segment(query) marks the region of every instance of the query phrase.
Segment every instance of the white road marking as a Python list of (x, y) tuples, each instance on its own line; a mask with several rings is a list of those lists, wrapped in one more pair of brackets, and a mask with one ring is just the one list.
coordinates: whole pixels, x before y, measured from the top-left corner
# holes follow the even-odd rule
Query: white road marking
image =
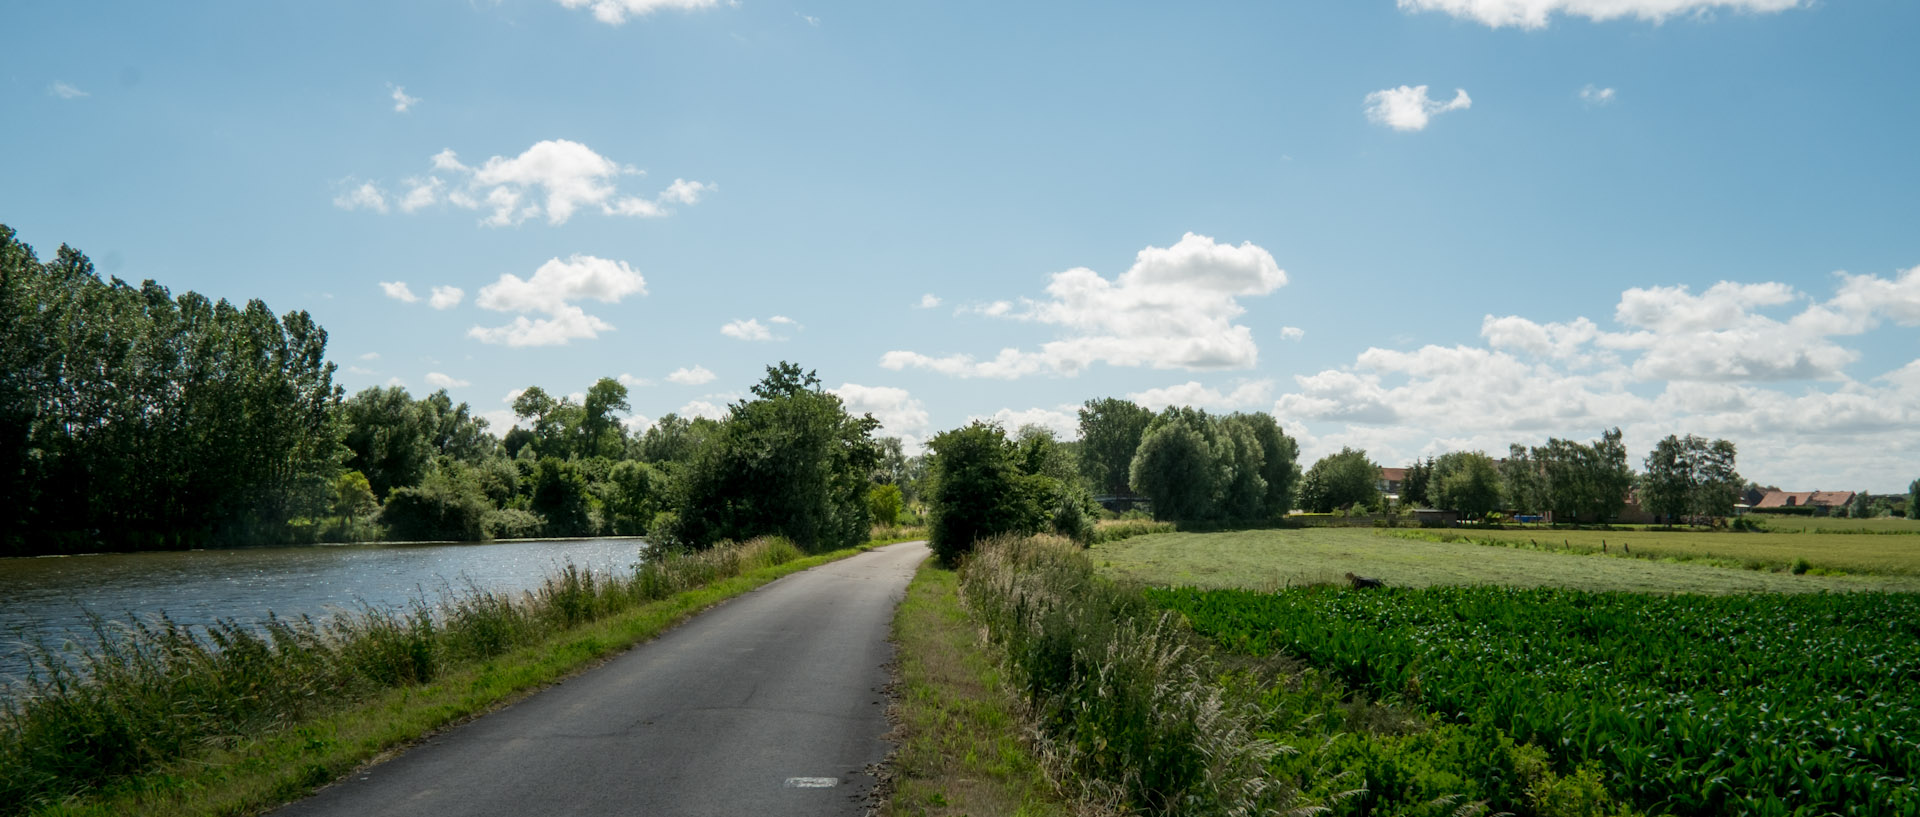
[(839, 778), (829, 777), (790, 777), (785, 780), (784, 786), (790, 788), (830, 788), (836, 786)]

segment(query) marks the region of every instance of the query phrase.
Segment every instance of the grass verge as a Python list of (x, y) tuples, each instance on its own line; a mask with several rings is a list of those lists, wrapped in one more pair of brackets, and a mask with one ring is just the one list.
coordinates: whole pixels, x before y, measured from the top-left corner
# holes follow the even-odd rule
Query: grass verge
[[(630, 580), (601, 579), (569, 567), (519, 607), (484, 593), (462, 600), (437, 623), (422, 625), (420, 615), (389, 614), (358, 623), (353, 640), (342, 641), (339, 633), (312, 633), (326, 660), (351, 659), (398, 670), (391, 686), (377, 687), (341, 701), (312, 703), (275, 718), (271, 710), (228, 732), (186, 737), (184, 751), (151, 758), (139, 768), (111, 775), (83, 768), (101, 761), (99, 748), (82, 741), (33, 744), (35, 721), (17, 708), (5, 718), (8, 775), (32, 773), (21, 752), (39, 752), (55, 774), (63, 761), (85, 773), (82, 786), (42, 780), (37, 790), (17, 788), (2, 812), (44, 815), (241, 815), (293, 800), (434, 732), (510, 702), (654, 636), (714, 604), (801, 570), (860, 553), (871, 545), (803, 558), (782, 542), (773, 544), (773, 559), (733, 554), (689, 558), (678, 570), (639, 569)], [(141, 708), (180, 711), (198, 703), (165, 700), (166, 686), (99, 695), (94, 680), (67, 680), (72, 699), (52, 701), (56, 707), (78, 700), (87, 710), (78, 714), (58, 711), (36, 722), (57, 725), (136, 720)], [(478, 657), (457, 661), (433, 660), (453, 642), (478, 646)], [(211, 690), (206, 699), (248, 701), (249, 689)], [(533, 618), (559, 623), (517, 644)], [(236, 652), (201, 646), (202, 660), (226, 660)], [(609, 600), (625, 594), (638, 602), (609, 610)], [(47, 708), (48, 690), (42, 689), (30, 707)], [(459, 603), (473, 607), (459, 627)], [(278, 650), (262, 649), (261, 660), (272, 659)], [(427, 666), (432, 672), (406, 676)]]
[(1636, 558), (1692, 562), (1722, 567), (1777, 571), (1790, 569), (1798, 560), (1805, 560), (1816, 573), (1920, 576), (1920, 537), (1882, 530), (1883, 535), (1868, 535), (1832, 529), (1771, 529), (1766, 532), (1740, 532), (1687, 529), (1644, 528), (1625, 530), (1412, 530), (1392, 532), (1403, 537), (1590, 555), (1628, 555)]
[(898, 679), (893, 713), (899, 747), (889, 760), (888, 793), (876, 812), (883, 817), (939, 817), (945, 815), (1057, 815), (1075, 813), (1057, 794), (1023, 736), (1028, 731), (1014, 707), (1005, 675), (986, 651), (959, 600), (957, 574), (929, 559), (920, 567), (895, 615), (893, 630), (898, 649)]
[[(1088, 552), (1104, 576), (1149, 585), (1272, 590), (1290, 586), (1344, 582), (1344, 572), (1379, 577), (1396, 586), (1496, 584), (1517, 587), (1564, 587), (1584, 590), (1677, 593), (1920, 591), (1920, 575), (1802, 575), (1633, 558), (1612, 558), (1517, 548), (1399, 538), (1393, 531), (1358, 528), (1311, 528), (1150, 535), (1095, 546)], [(1731, 537), (1771, 538), (1779, 534), (1710, 534), (1731, 546)], [(1908, 537), (1853, 536), (1840, 539), (1899, 541)]]

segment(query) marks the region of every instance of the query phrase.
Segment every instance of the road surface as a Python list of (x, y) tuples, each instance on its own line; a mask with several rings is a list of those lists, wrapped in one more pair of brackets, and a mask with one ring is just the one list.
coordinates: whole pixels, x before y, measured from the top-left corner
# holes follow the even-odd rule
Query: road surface
[(283, 817), (483, 817), (487, 815), (858, 815), (874, 782), (866, 769), (885, 757), (885, 692), (890, 621), (913, 571), (928, 551), (921, 542), (893, 545), (794, 574), (712, 609), (602, 665), (495, 713), (446, 731), (417, 747), (274, 813)]

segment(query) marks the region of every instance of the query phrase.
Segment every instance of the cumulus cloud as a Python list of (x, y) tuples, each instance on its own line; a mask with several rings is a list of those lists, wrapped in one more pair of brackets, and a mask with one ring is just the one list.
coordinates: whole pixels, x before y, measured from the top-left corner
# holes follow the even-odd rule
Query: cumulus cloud
[(359, 359), (371, 361), (372, 360), (376, 360), (380, 358), (380, 354), (376, 352), (368, 352), (359, 356)]
[(702, 366), (696, 365), (690, 368), (680, 368), (669, 374), (666, 379), (671, 382), (684, 385), (701, 385), (712, 381), (717, 378), (714, 373)]
[[(467, 165), (449, 148), (429, 158), (432, 169), (437, 174), (407, 179), (408, 191), (400, 200), (401, 211), (410, 213), (441, 203), (462, 209), (484, 211), (482, 223), (491, 226), (514, 226), (542, 216), (552, 225), (564, 224), (583, 208), (596, 209), (608, 216), (663, 217), (673, 213), (673, 206), (692, 206), (717, 187), (710, 183), (677, 179), (651, 198), (621, 192), (618, 182), (622, 177), (646, 175), (640, 170), (604, 157), (582, 143), (562, 139), (539, 141), (516, 157), (494, 156), (477, 165)], [(338, 196), (334, 202), (345, 209), (362, 208), (387, 213), (384, 193), (371, 181)]]
[(757, 319), (734, 320), (721, 326), (720, 332), (729, 337), (747, 341), (785, 341), (787, 337), (774, 334), (772, 326), (788, 326), (797, 330), (804, 328), (796, 321), (786, 316), (774, 315), (764, 324)]
[(1415, 11), (1438, 11), (1496, 28), (1510, 26), (1535, 29), (1545, 27), (1553, 14), (1584, 17), (1594, 21), (1604, 21), (1627, 17), (1658, 23), (1675, 16), (1708, 14), (1717, 10), (1757, 13), (1773, 13), (1805, 5), (1805, 0), (1397, 0), (1400, 9)]
[(440, 372), (430, 372), (425, 375), (425, 380), (431, 385), (443, 388), (450, 388), (465, 387), (471, 385), (469, 381), (458, 379)]
[(342, 182), (343, 191), (335, 196), (333, 202), (336, 207), (345, 210), (367, 209), (382, 214), (389, 212), (385, 193), (372, 182), (364, 182), (357, 184), (351, 178)]
[(693, 400), (682, 406), (677, 413), (680, 417), (688, 419), (699, 418), (705, 418), (715, 420), (723, 420), (727, 415), (727, 410), (724, 406), (703, 400)]
[(65, 81), (54, 81), (49, 85), (47, 90), (48, 94), (64, 99), (74, 99), (87, 97), (91, 94)]
[(986, 421), (998, 423), (1010, 434), (1016, 433), (1021, 427), (1032, 425), (1043, 427), (1053, 432), (1057, 439), (1067, 441), (1078, 439), (1078, 405), (1063, 404), (1052, 408), (1038, 407), (1023, 409), (1002, 408), (989, 415), (970, 415), (968, 421)]
[(1280, 334), (1283, 339), (1291, 341), (1298, 341), (1304, 338), (1305, 330), (1299, 327), (1287, 326), (1281, 329)]
[(629, 373), (622, 373), (616, 378), (618, 382), (625, 386), (634, 387), (641, 387), (654, 385), (650, 379), (638, 377)]
[(419, 299), (405, 282), (394, 281), (396, 282), (379, 282), (379, 286), (386, 297), (408, 303), (416, 303)]
[(673, 10), (692, 11), (715, 7), (720, 4), (718, 0), (557, 0), (561, 5), (570, 9), (588, 8), (596, 20), (611, 25), (621, 25), (631, 17), (643, 17), (660, 10)]
[(1597, 106), (1609, 104), (1615, 99), (1616, 91), (1612, 87), (1600, 88), (1589, 83), (1580, 90), (1579, 97), (1586, 103)]
[(1742, 473), (1764, 482), (1821, 487), (1893, 486), (1920, 451), (1920, 437), (1904, 433), (1920, 423), (1920, 359), (1861, 381), (1849, 373), (1864, 357), (1842, 342), (1886, 326), (1920, 326), (1920, 267), (1888, 276), (1837, 274), (1832, 296), (1822, 300), (1785, 284), (1721, 282), (1698, 292), (1683, 286), (1632, 288), (1622, 293), (1608, 327), (1584, 316), (1563, 322), (1539, 322), (1516, 315), (1482, 317), (1482, 345), (1427, 346), (1409, 350), (1369, 348), (1343, 367), (1295, 377), (1291, 389), (1274, 400), (1273, 412), (1303, 443), (1303, 459), (1310, 460), (1345, 445), (1365, 447), (1386, 465), (1453, 450), (1504, 451), (1509, 443), (1538, 444), (1550, 436), (1590, 439), (1606, 428), (1622, 426), (1635, 459), (1668, 433), (1694, 433), (1731, 439), (1740, 446)]
[(470, 328), (469, 336), (486, 343), (514, 346), (564, 345), (576, 338), (591, 339), (615, 327), (586, 312), (572, 301), (589, 299), (612, 304), (630, 295), (646, 295), (645, 279), (624, 262), (577, 254), (563, 261), (556, 257), (541, 265), (528, 280), (507, 273), (481, 289), (474, 303), (488, 310), (523, 313), (506, 326)]
[(1259, 407), (1271, 401), (1274, 384), (1272, 380), (1245, 381), (1226, 393), (1196, 381), (1165, 387), (1155, 388), (1129, 394), (1129, 399), (1138, 404), (1157, 411), (1173, 406), (1187, 406), (1217, 411), (1232, 411)]
[(829, 390), (841, 398), (850, 415), (870, 414), (881, 423), (881, 434), (902, 438), (903, 448), (916, 454), (927, 437), (931, 426), (929, 414), (921, 401), (912, 397), (909, 392), (902, 388), (844, 383), (839, 387)]
[(1200, 370), (1250, 368), (1257, 362), (1257, 348), (1249, 328), (1232, 322), (1245, 311), (1238, 299), (1268, 294), (1286, 284), (1287, 278), (1269, 252), (1249, 242), (1234, 246), (1188, 232), (1172, 248), (1147, 247), (1139, 252), (1132, 267), (1111, 281), (1088, 268), (1077, 268), (1053, 275), (1044, 300), (1023, 299), (1018, 309), (1005, 301), (980, 311), (989, 316), (1056, 327), (1066, 336), (1032, 351), (1007, 347), (987, 361), (965, 354), (937, 357), (906, 350), (889, 351), (880, 363), (888, 369), (923, 368), (959, 377), (1015, 378), (1038, 374), (1075, 375), (1097, 362), (1113, 366)]
[(431, 291), (430, 306), (437, 310), (443, 310), (450, 309), (458, 305), (464, 299), (464, 292), (461, 288), (449, 286), (434, 286)]
[(389, 83), (388, 86), (391, 91), (390, 97), (394, 103), (394, 111), (398, 113), (407, 113), (412, 106), (418, 103), (421, 99), (405, 94), (404, 87)]
[(941, 304), (942, 299), (933, 294), (929, 293), (922, 296), (917, 305), (918, 308), (927, 309), (931, 309), (937, 307)]
[(1464, 110), (1471, 107), (1471, 100), (1465, 89), (1457, 89), (1454, 99), (1443, 103), (1427, 97), (1427, 85), (1404, 86), (1377, 91), (1368, 94), (1365, 100), (1367, 117), (1372, 121), (1400, 131), (1419, 131), (1426, 128), (1432, 117), (1455, 110)]

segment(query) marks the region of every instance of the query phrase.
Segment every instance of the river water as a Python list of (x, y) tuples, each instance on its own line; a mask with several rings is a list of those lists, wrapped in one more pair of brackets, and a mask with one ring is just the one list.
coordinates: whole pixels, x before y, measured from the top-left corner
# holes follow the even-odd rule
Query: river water
[(120, 621), (162, 614), (181, 624), (205, 624), (218, 619), (263, 620), (270, 611), (284, 618), (305, 614), (320, 618), (335, 610), (405, 606), (415, 597), (432, 601), (445, 591), (477, 588), (496, 591), (529, 590), (566, 563), (600, 571), (627, 570), (637, 561), (644, 543), (636, 538), (467, 544), (405, 544), (296, 547), (0, 559), (0, 689), (26, 671), (24, 643), (35, 638), (52, 645), (93, 639), (89, 613)]

